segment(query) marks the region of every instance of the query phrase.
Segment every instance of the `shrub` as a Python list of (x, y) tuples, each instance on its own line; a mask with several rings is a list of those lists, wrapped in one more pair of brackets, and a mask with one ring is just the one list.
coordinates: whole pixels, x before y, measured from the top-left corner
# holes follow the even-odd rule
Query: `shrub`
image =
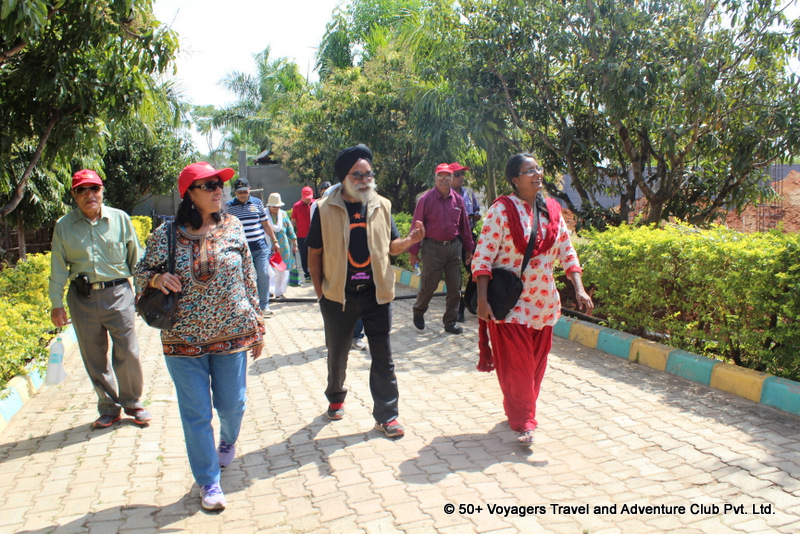
[(152, 218), (145, 216), (132, 216), (131, 220), (137, 234), (137, 236), (142, 247), (146, 246), (146, 241), (152, 231), (152, 227), (153, 223)]
[(669, 345), (776, 375), (797, 380), (800, 376), (800, 337), (798, 329), (800, 314), (800, 267), (797, 263), (800, 241), (798, 235), (778, 232), (743, 234), (720, 227), (703, 230), (679, 224), (661, 227), (633, 227), (626, 225), (585, 234), (588, 239), (576, 241), (576, 247), (585, 269), (585, 284), (595, 287), (595, 295), (600, 303), (597, 312), (604, 317), (610, 327), (649, 337), (656, 333), (665, 336), (662, 341)]
[[(405, 212), (398, 212), (393, 215), (397, 228), (401, 237), (406, 237), (410, 231), (413, 215)], [(394, 265), (406, 270), (410, 270), (413, 271), (413, 265), (410, 265), (409, 252), (405, 252), (392, 259)]]
[(44, 366), (47, 356), (47, 344), (52, 336), (53, 328), (50, 319), (50, 304), (48, 294), (48, 280), (50, 272), (50, 253), (43, 254), (29, 254), (26, 260), (18, 262), (13, 268), (6, 264), (0, 273), (0, 337), (4, 341), (0, 345), (0, 390), (13, 376), (25, 374), (24, 366), (31, 361)]

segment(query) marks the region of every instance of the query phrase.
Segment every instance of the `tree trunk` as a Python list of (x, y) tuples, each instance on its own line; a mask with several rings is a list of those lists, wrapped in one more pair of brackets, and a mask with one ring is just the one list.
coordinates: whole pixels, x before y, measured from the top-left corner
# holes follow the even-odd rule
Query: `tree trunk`
[(24, 261), (26, 257), (25, 225), (23, 217), (21, 212), (17, 212), (17, 224), (19, 256), (19, 261)]
[(38, 164), (45, 146), (54, 127), (59, 121), (58, 114), (54, 114), (51, 118), (40, 138), (39, 142), (32, 158), (18, 184), (14, 189), (10, 201), (4, 206), (0, 207), (0, 218), (4, 217), (16, 209), (23, 197), (28, 180), (35, 167)]
[(487, 186), (486, 186), (488, 202), (487, 207), (497, 198), (497, 191), (491, 145), (487, 145), (486, 158), (487, 180)]

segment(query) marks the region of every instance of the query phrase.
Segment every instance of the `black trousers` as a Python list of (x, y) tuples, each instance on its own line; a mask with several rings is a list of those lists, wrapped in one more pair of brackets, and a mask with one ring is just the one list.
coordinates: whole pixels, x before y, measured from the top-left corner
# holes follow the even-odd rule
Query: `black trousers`
[(323, 318), (328, 359), (328, 381), (325, 394), (329, 402), (333, 404), (344, 402), (348, 390), (344, 385), (347, 363), (355, 326), (358, 319), (362, 319), (371, 355), (370, 377), (369, 382), (374, 404), (373, 415), (377, 423), (387, 423), (397, 418), (399, 395), (390, 344), (390, 335), (392, 314), (391, 303), (378, 304), (375, 297), (375, 288), (357, 293), (346, 293), (346, 302), (344, 309), (341, 303), (329, 300), (323, 296), (320, 300), (320, 308)]
[(300, 255), (302, 269), (304, 273), (305, 278), (307, 279), (311, 276), (308, 267), (308, 248), (305, 237), (303, 238), (297, 237), (297, 244)]

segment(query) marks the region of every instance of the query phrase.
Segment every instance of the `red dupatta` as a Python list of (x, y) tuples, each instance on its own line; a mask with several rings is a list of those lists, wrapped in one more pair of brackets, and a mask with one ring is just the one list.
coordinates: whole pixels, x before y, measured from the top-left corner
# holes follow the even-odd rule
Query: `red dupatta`
[[(532, 258), (548, 250), (554, 245), (560, 225), (561, 213), (561, 207), (555, 199), (547, 198), (546, 203), (549, 221), (546, 227), (546, 231), (544, 240), (539, 238), (539, 228), (534, 228), (532, 234), (536, 240)], [(516, 216), (517, 212), (516, 203), (508, 196), (503, 195), (497, 198), (494, 202), (500, 202), (504, 205), (507, 220), (514, 245), (518, 252), (524, 256), (529, 241), (525, 236), (520, 218)], [(491, 349), (487, 323), (483, 319), (479, 319), (479, 362), (477, 366), (478, 371), (491, 372), (494, 368), (493, 357)], [(533, 211), (530, 205), (525, 204), (526, 210), (529, 217), (533, 217)]]

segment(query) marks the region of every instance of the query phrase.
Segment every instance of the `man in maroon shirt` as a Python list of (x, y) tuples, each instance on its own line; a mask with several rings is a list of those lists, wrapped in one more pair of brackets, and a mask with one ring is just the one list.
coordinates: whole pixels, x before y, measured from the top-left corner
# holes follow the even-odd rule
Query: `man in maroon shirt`
[(295, 226), (295, 230), (297, 237), (297, 242), (300, 253), (302, 268), (304, 272), (306, 283), (311, 280), (310, 273), (308, 267), (308, 248), (306, 241), (310, 226), (310, 221), (311, 205), (315, 201), (312, 187), (305, 186), (301, 191), (301, 199), (294, 204), (292, 209), (291, 218)]
[(463, 330), (457, 323), (458, 310), (460, 301), (462, 252), (471, 255), (474, 249), (474, 243), (463, 199), (450, 188), (453, 172), (448, 164), (442, 163), (436, 167), (435, 187), (423, 194), (417, 203), (412, 222), (412, 226), (420, 220), (426, 229), (426, 236), (420, 244), (416, 244), (409, 248), (411, 264), (415, 264), (419, 256), (422, 268), (420, 288), (413, 310), (413, 320), (415, 327), (421, 330), (425, 327), (424, 315), (444, 272), (445, 282), (447, 287), (446, 308), (443, 318), (445, 332), (460, 334)]

